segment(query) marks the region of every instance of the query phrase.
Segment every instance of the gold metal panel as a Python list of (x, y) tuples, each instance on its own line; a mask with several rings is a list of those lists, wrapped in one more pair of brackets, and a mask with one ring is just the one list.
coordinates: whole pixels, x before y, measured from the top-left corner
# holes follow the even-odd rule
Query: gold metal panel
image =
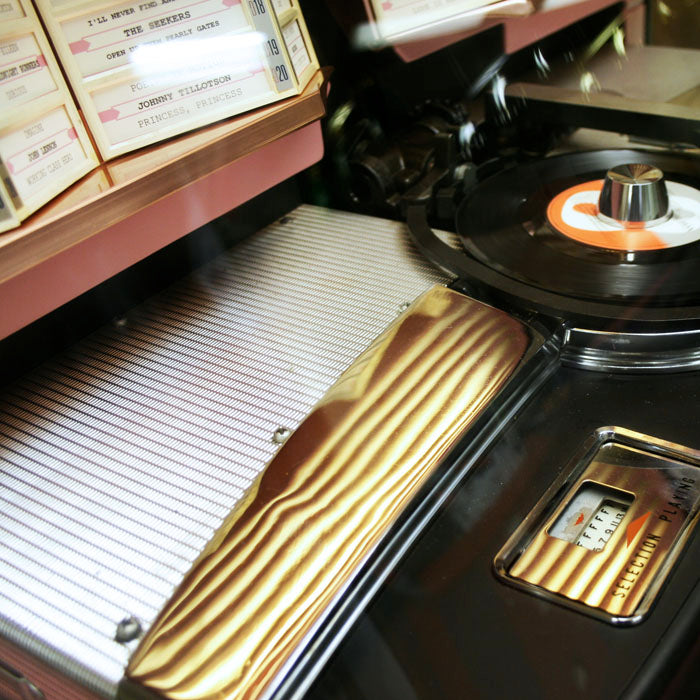
[(444, 457), (514, 373), (530, 345), (527, 327), (505, 314), (440, 286), (424, 294), (348, 369), (271, 462), (246, 500), (233, 512), (227, 524), (196, 563), (135, 654), (126, 674), (133, 683), (165, 698), (194, 700), (256, 697), (264, 693), (301, 643)]
[[(588, 465), (568, 489), (567, 494), (548, 518), (531, 529), (537, 532), (507, 571), (507, 577), (530, 584), (546, 592), (603, 612), (613, 622), (637, 622), (649, 611), (683, 543), (697, 519), (700, 479), (696, 452), (685, 451), (690, 463), (677, 460), (683, 448), (616, 428), (616, 434), (629, 443), (610, 442), (601, 445)], [(601, 551), (594, 551), (548, 534), (583, 485), (596, 484), (614, 489), (633, 498), (623, 518)], [(497, 558), (497, 569), (502, 567)]]

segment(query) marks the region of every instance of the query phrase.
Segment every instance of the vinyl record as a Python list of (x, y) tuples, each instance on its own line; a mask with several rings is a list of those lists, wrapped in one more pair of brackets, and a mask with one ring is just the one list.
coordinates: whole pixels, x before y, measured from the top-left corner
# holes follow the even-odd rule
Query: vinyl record
[[(457, 214), (457, 230), (469, 255), (508, 278), (574, 299), (659, 307), (698, 304), (700, 299), (700, 163), (696, 159), (662, 153), (621, 150), (610, 150), (562, 155), (506, 169), (480, 183), (463, 202)], [(664, 171), (673, 213), (669, 220), (645, 228), (601, 221), (597, 211), (597, 197), (606, 173), (612, 167), (633, 163), (646, 163)]]

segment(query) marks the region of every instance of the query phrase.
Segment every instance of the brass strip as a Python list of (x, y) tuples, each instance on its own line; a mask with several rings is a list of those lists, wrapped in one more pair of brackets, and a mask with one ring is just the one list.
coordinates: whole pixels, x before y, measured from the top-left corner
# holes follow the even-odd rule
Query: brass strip
[(642, 113), (655, 117), (662, 117), (681, 119), (686, 119), (692, 122), (697, 122), (698, 114), (692, 104), (687, 105), (684, 100), (668, 102), (657, 102), (650, 100), (633, 99), (609, 92), (585, 92), (575, 89), (570, 89), (549, 85), (541, 85), (533, 83), (518, 82), (508, 85), (505, 90), (506, 97), (521, 98), (538, 101), (591, 108), (613, 109), (621, 112)]
[(521, 323), (503, 313), (442, 287), (435, 287), (417, 300), (342, 376), (273, 459), (248, 498), (233, 513), (227, 525), (194, 566), (133, 657), (126, 674), (135, 683), (165, 698), (186, 700), (257, 697), (268, 688), (296, 648), (355, 573), (446, 454), (513, 374), (529, 346), (528, 331)]
[(700, 85), (698, 85), (680, 94), (669, 101), (672, 104), (678, 104), (700, 110)]

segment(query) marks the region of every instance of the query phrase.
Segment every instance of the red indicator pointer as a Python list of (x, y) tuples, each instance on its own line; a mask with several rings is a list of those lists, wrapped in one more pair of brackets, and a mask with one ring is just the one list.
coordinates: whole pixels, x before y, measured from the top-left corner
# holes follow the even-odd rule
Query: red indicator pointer
[(584, 519), (584, 514), (582, 513), (580, 513), (575, 523), (575, 525), (579, 525), (583, 523)]
[(627, 531), (627, 547), (630, 546), (635, 537), (643, 526), (651, 514), (651, 511), (650, 511), (636, 519), (628, 526)]

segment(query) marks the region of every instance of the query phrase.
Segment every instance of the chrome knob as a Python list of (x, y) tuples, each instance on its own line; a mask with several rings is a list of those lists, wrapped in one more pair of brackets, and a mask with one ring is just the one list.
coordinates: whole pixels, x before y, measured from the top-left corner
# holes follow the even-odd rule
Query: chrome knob
[(663, 173), (660, 169), (650, 165), (633, 163), (616, 166), (607, 172), (599, 199), (598, 207), (601, 218), (620, 222), (647, 226), (659, 223), (670, 217), (669, 200)]

